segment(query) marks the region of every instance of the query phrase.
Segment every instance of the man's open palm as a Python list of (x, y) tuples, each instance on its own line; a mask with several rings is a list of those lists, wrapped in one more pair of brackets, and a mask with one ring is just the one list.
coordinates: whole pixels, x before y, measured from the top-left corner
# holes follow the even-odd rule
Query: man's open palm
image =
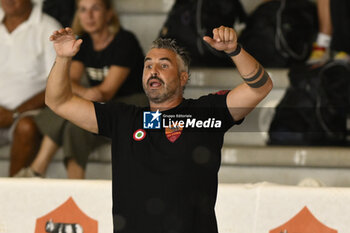
[(79, 39), (77, 40), (71, 28), (63, 28), (59, 30), (54, 32), (53, 33), (50, 37), (50, 40), (53, 41), (54, 47), (56, 51), (57, 56), (60, 57), (72, 57), (76, 55), (76, 54), (79, 50), (83, 40)]

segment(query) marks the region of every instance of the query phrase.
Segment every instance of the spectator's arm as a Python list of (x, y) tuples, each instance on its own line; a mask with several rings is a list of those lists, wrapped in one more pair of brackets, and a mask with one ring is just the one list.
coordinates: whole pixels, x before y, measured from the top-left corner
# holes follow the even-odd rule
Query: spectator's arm
[(9, 127), (14, 121), (16, 117), (19, 114), (27, 111), (41, 108), (45, 106), (44, 101), (45, 92), (43, 91), (42, 91), (23, 103), (15, 109), (11, 110), (0, 106), (0, 128), (2, 128)]
[[(73, 82), (72, 82), (73, 94), (74, 93), (86, 99), (93, 100), (91, 101), (105, 102), (111, 99), (119, 89), (122, 85), (128, 76), (130, 72), (130, 68), (123, 67), (114, 65), (112, 65), (109, 69), (107, 76), (104, 79), (102, 83), (96, 86), (88, 88), (84, 87), (77, 82)], [(77, 62), (73, 61), (71, 69), (72, 70), (80, 64), (73, 64)], [(72, 81), (74, 80), (74, 75), (71, 70), (72, 77)]]
[(0, 106), (0, 128), (5, 128), (10, 127), (14, 120), (14, 112), (5, 108)]
[(29, 99), (16, 108), (14, 111), (20, 113), (31, 110), (42, 108), (45, 106), (45, 91), (42, 91), (40, 92)]

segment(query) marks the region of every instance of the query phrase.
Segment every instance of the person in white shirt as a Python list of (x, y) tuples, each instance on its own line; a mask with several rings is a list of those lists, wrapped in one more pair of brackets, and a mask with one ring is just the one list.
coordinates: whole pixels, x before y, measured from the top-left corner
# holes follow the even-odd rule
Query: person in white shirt
[(53, 18), (43, 13), (42, 12), (42, 3), (29, 0), (1, 0), (0, 17), (0, 108), (0, 146), (6, 144), (11, 143), (11, 148), (10, 177), (23, 167), (29, 165), (36, 153), (40, 142), (40, 134), (36, 127), (32, 117), (35, 113), (44, 106), (44, 92), (46, 81), (55, 57), (55, 52), (48, 38), (51, 33), (61, 27), (59, 23)]

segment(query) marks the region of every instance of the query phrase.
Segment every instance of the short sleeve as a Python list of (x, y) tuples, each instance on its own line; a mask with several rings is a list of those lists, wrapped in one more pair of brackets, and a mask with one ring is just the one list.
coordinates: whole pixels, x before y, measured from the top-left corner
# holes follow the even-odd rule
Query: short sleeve
[(135, 106), (129, 105), (123, 103), (119, 103), (114, 101), (110, 101), (106, 103), (102, 103), (94, 102), (95, 111), (98, 127), (98, 134), (107, 137), (112, 138), (114, 133), (118, 132), (120, 122), (126, 123), (130, 118), (131, 114), (136, 111), (134, 111)]
[(216, 119), (220, 119), (222, 123), (222, 130), (226, 131), (230, 129), (233, 125), (237, 125), (242, 123), (244, 119), (237, 121), (232, 117), (227, 106), (227, 96), (229, 92), (229, 90), (225, 90), (204, 96), (199, 99), (205, 102), (207, 106), (208, 112)]
[(115, 114), (114, 115), (114, 111), (117, 111), (117, 108), (111, 103), (102, 103), (94, 102), (95, 111), (98, 127), (98, 134), (103, 136), (110, 137), (112, 136), (112, 132), (114, 125), (113, 119)]

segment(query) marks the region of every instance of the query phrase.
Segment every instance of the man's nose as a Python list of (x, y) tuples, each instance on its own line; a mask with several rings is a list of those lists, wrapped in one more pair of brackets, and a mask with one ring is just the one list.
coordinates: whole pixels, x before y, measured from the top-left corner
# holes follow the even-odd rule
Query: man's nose
[(151, 74), (153, 76), (158, 76), (159, 74), (158, 70), (156, 65), (152, 67)]

